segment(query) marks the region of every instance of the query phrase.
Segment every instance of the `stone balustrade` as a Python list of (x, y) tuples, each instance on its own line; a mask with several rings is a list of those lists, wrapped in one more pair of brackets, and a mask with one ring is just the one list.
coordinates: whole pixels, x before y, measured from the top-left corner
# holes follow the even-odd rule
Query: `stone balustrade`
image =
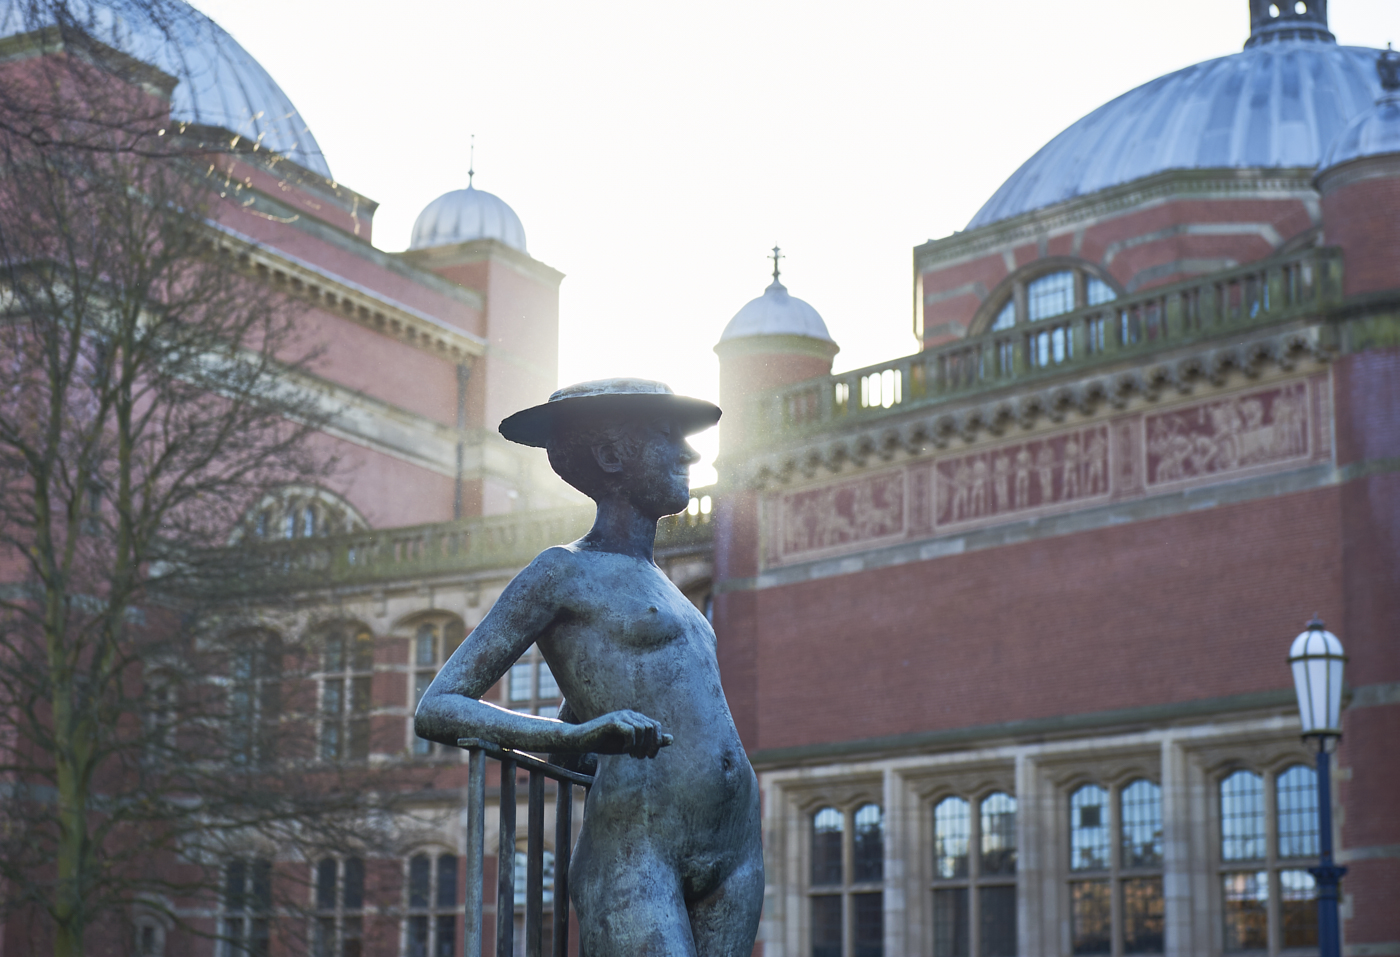
[(1322, 247), (1279, 256), (1068, 312), (1045, 320), (981, 334), (886, 363), (811, 380), (758, 395), (752, 420), (768, 426), (747, 437), (751, 443), (801, 438), (828, 429), (1007, 387), (1090, 370), (1235, 332), (1312, 316), (1342, 301), (1341, 250)]

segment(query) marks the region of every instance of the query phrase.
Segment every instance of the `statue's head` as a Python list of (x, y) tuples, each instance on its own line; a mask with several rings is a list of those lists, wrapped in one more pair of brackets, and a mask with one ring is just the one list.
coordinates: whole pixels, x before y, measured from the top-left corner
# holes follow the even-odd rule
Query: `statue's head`
[(512, 441), (547, 449), (551, 466), (564, 480), (596, 501), (621, 494), (645, 512), (658, 516), (684, 510), (689, 500), (688, 467), (699, 459), (685, 437), (715, 424), (721, 415), (718, 407), (706, 401), (676, 395), (663, 383), (637, 379), (610, 379), (576, 384), (555, 392), (546, 403), (512, 415), (500, 424), (500, 433)]

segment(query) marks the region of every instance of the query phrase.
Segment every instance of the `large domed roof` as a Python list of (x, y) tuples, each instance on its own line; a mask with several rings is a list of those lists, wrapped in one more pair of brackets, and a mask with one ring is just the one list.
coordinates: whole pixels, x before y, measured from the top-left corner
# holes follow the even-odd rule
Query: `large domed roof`
[(527, 252), (525, 232), (519, 217), (508, 204), (493, 194), (470, 186), (465, 189), (451, 191), (435, 199), (420, 213), (413, 228), (409, 249), (419, 249), (487, 238), (495, 239), (521, 252)]
[[(67, 5), (74, 19), (64, 24), (169, 74), (178, 81), (172, 95), (172, 116), (177, 120), (227, 129), (330, 179), (330, 170), (313, 135), (288, 97), (260, 64), (214, 21), (185, 4), (175, 3), (159, 8), (162, 15), (158, 21), (145, 4), (108, 0), (73, 0)], [(0, 37), (12, 36), (54, 25), (50, 11), (36, 16), (33, 9), (44, 7), (19, 0), (0, 0)]]
[(1382, 92), (1374, 69), (1377, 50), (1340, 46), (1326, 40), (1292, 38), (1251, 45), (1239, 53), (1198, 64), (1151, 81), (1111, 101), (1070, 126), (1021, 166), (973, 217), (967, 228), (974, 229), (1056, 203), (1170, 169), (1314, 167), (1350, 119), (1370, 107)]
[(806, 337), (833, 342), (819, 312), (804, 300), (791, 296), (775, 275), (773, 282), (766, 288), (763, 295), (745, 304), (728, 323), (720, 338), (720, 342), (746, 337), (787, 335)]

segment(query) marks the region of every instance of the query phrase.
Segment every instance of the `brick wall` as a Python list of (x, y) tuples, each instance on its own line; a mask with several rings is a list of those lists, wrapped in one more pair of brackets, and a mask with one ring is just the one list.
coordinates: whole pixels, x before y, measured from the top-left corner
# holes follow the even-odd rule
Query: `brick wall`
[[(767, 749), (1209, 698), (1290, 686), (1283, 660), (1288, 641), (1315, 610), (1340, 620), (1343, 602), (1337, 489), (1302, 493), (755, 592), (757, 728), (745, 744)], [(741, 637), (721, 630), (721, 646)]]

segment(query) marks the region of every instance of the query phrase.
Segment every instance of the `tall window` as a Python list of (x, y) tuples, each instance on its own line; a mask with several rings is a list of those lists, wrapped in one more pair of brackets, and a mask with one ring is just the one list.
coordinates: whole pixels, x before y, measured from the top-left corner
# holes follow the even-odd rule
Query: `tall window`
[(371, 698), (374, 642), (372, 634), (356, 622), (332, 625), (322, 633), (322, 649), (320, 754), (324, 760), (366, 760), (369, 754)]
[(434, 857), (423, 852), (409, 859), (408, 886), (407, 957), (455, 957), (457, 918), (459, 908), (458, 857), (447, 852)]
[(1083, 785), (1069, 796), (1071, 948), (1075, 954), (1154, 954), (1163, 952), (1164, 914), (1162, 867), (1162, 818), (1160, 786), (1146, 779), (1138, 779), (1123, 787), (1105, 788), (1096, 784)]
[(1223, 941), (1226, 951), (1278, 951), (1317, 946), (1315, 881), (1307, 868), (1317, 865), (1318, 843), (1315, 770), (1305, 765), (1295, 765), (1278, 774), (1262, 774), (1238, 769), (1220, 782), (1220, 859), (1224, 923)]
[(264, 765), (274, 760), (281, 713), (281, 668), (282, 646), (278, 636), (263, 632), (254, 632), (237, 639), (232, 659), (228, 685), (229, 748), (230, 758), (235, 764)]
[[(462, 622), (454, 618), (443, 621), (421, 623), (416, 626), (412, 643), (413, 679), (413, 705), (415, 709), (440, 667), (462, 642), (465, 632)], [(426, 756), (433, 754), (435, 747), (433, 743), (415, 735), (412, 728), (412, 713), (407, 721), (407, 733), (415, 755)]]
[(993, 792), (975, 803), (959, 796), (946, 797), (934, 806), (933, 924), (935, 957), (1014, 957), (1017, 951), (1016, 890), (1016, 798), (1004, 792)]
[(880, 805), (869, 802), (848, 812), (829, 807), (818, 810), (811, 818), (811, 864), (809, 894), (812, 957), (883, 957), (883, 814)]
[(317, 863), (315, 873), (315, 896), (316, 914), (313, 938), (313, 954), (317, 957), (362, 957), (364, 930), (363, 922), (365, 875), (364, 859), (356, 857), (348, 857), (341, 860), (326, 857)]
[(557, 715), (561, 696), (559, 687), (553, 675), (536, 646), (532, 645), (511, 668), (504, 683), (504, 703), (513, 710), (552, 718)]
[(236, 859), (225, 866), (223, 904), (223, 915), (221, 924), (222, 950), (225, 957), (268, 957), (270, 935), (269, 916), (271, 912), (271, 861), (266, 859)]

